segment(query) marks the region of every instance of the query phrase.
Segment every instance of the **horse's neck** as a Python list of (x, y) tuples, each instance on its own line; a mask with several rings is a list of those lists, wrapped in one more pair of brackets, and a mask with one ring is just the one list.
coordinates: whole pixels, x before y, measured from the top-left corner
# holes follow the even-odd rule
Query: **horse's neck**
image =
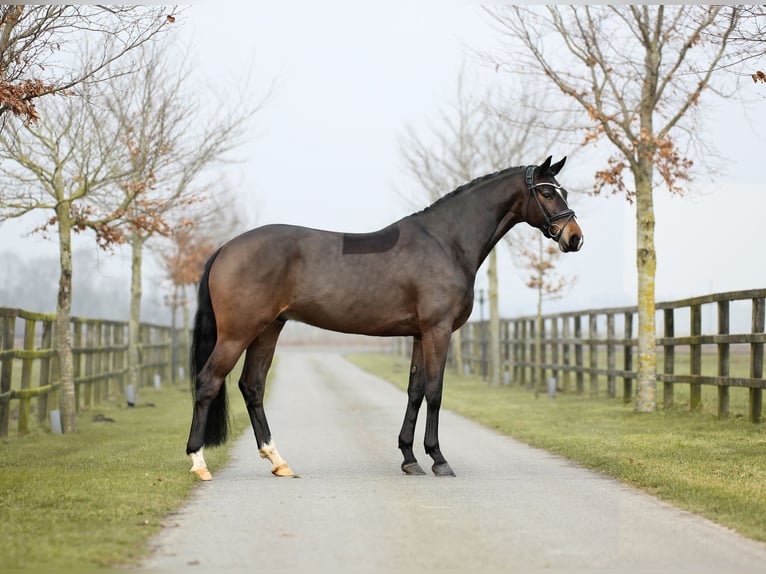
[(435, 206), (425, 219), (430, 232), (455, 251), (463, 263), (475, 273), (494, 246), (510, 228), (522, 219), (523, 194), (517, 184), (504, 177), (495, 181), (483, 183), (453, 196), (440, 205)]

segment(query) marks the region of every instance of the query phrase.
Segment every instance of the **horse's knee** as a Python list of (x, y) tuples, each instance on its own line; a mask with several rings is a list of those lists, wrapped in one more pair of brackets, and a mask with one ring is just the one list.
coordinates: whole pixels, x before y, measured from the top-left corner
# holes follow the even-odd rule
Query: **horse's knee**
[(427, 391), (425, 394), (425, 398), (429, 409), (439, 410), (441, 405), (442, 397), (442, 393), (440, 388), (438, 391)]
[(420, 409), (424, 397), (423, 393), (413, 394), (408, 394), (408, 406), (412, 408), (416, 411)]

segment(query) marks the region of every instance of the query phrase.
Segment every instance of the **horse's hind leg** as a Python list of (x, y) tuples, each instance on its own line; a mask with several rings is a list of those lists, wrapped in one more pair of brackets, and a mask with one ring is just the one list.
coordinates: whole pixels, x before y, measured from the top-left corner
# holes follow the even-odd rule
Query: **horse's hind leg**
[(220, 435), (213, 438), (206, 437), (206, 432), (211, 404), (221, 391), (225, 382), (225, 378), (232, 369), (244, 349), (244, 345), (236, 341), (219, 339), (214, 349), (203, 368), (197, 376), (198, 384), (195, 394), (195, 400), (191, 428), (186, 452), (191, 456), (193, 465), (191, 471), (198, 475), (202, 480), (212, 480), (203, 455), (203, 444), (212, 440), (212, 444), (219, 444), (225, 439), (226, 431), (226, 424), (221, 422), (226, 420), (226, 402), (221, 403), (224, 407), (213, 410), (213, 419), (220, 419), (212, 422), (214, 428), (222, 428)]
[(251, 344), (247, 350), (244, 368), (239, 383), (239, 387), (243, 395), (252, 424), (260, 454), (262, 458), (268, 458), (272, 465), (272, 473), (276, 476), (294, 476), (293, 472), (277, 451), (272, 439), (265, 413), (263, 402), (267, 375), (272, 362), (273, 356), (278, 338), (285, 323), (277, 319), (267, 327)]

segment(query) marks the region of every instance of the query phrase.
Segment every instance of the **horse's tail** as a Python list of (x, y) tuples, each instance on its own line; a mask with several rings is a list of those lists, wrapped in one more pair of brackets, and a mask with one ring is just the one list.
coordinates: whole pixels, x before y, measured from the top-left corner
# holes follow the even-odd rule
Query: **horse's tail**
[[(217, 341), (217, 326), (210, 295), (208, 282), (211, 267), (220, 250), (211, 256), (206, 263), (199, 283), (197, 309), (195, 317), (190, 354), (190, 369), (192, 381), (192, 390), (195, 398), (201, 386), (199, 375), (213, 351)], [(205, 427), (204, 446), (217, 446), (225, 443), (228, 435), (228, 402), (226, 392), (226, 386), (225, 381), (211, 402)]]

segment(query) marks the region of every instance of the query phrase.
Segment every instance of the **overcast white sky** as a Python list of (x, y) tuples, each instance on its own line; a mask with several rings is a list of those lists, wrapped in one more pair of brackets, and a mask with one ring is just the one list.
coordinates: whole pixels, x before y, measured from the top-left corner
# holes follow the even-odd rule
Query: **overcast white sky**
[[(457, 74), (462, 65), (483, 81), (504, 82), (508, 77), (480, 66), (468, 49), (494, 46), (493, 34), (479, 6), (459, 3), (259, 2), (202, 4), (187, 8), (183, 32), (194, 50), (197, 71), (221, 90), (231, 90), (229, 79), (251, 75), (255, 98), (262, 98), (273, 84), (273, 90), (245, 147), (239, 153), (244, 162), (224, 167), (226, 179), (238, 185), (238, 209), (254, 218), (253, 224), (280, 222), (347, 231), (372, 231), (415, 210), (394, 189), (409, 192), (402, 177), (398, 141), (406, 124), (423, 125), (433, 120), (440, 109), (453, 103)], [(716, 182), (695, 181), (693, 196), (681, 200), (657, 193), (658, 300), (669, 299), (717, 291), (766, 287), (766, 267), (761, 263), (766, 209), (766, 187), (762, 173), (766, 127), (766, 96), (761, 88), (759, 105), (746, 114), (738, 102), (711, 101), (708, 128), (719, 151), (731, 161)], [(621, 197), (597, 198), (578, 196), (571, 200), (585, 235), (583, 252), (562, 256), (561, 270), (579, 277), (566, 300), (550, 303), (548, 310), (635, 304), (634, 222), (632, 209)], [(504, 247), (501, 257), (501, 312), (507, 316), (533, 312), (533, 293), (525, 288)], [(20, 235), (34, 225), (23, 221), (0, 225), (0, 253), (7, 248), (56, 253), (56, 245)], [(558, 178), (569, 188), (590, 188), (592, 175), (574, 157)], [(564, 147), (554, 150), (555, 160), (574, 151)], [(604, 144), (597, 153), (609, 151)]]

